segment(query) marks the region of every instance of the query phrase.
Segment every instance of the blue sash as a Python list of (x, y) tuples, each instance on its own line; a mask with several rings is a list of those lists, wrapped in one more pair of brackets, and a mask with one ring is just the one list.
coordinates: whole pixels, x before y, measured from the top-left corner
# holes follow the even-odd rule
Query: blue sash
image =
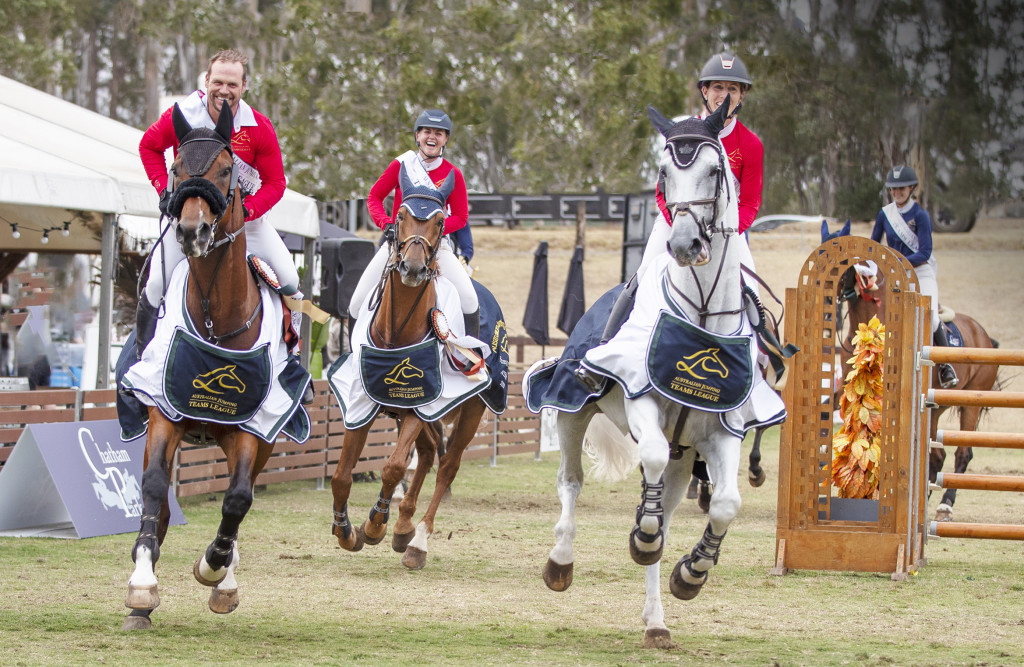
[(439, 348), (437, 338), (431, 337), (418, 344), (398, 349), (386, 349), (364, 346), (360, 354), (360, 376), (364, 388), (372, 400), (382, 405), (400, 408), (415, 408), (429, 404), (438, 399), (442, 390)]
[(246, 351), (225, 350), (204, 341), (176, 327), (170, 344), (164, 377), (164, 391), (170, 405), (181, 414), (192, 419), (223, 424), (241, 424), (250, 421), (266, 399), (272, 382), (269, 344)]
[(695, 409), (713, 412), (726, 412), (744, 404), (752, 389), (754, 380), (749, 336), (725, 336), (712, 333), (663, 310), (655, 326), (646, 361), (648, 376), (655, 390), (668, 399)]

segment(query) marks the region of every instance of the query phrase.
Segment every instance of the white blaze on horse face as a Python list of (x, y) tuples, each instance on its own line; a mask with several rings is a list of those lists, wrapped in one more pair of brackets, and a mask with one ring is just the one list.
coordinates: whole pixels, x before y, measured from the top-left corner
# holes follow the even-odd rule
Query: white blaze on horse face
[[(676, 166), (667, 150), (663, 153), (661, 167), (665, 175), (665, 198), (673, 215), (672, 230), (667, 243), (668, 251), (680, 266), (700, 266), (708, 263), (711, 258), (710, 243), (701, 230), (719, 224), (714, 218), (716, 206), (712, 204), (693, 204), (687, 207), (689, 202), (715, 198), (721, 168), (717, 152), (710, 145), (702, 145), (695, 160), (684, 170)], [(718, 214), (722, 215), (726, 207), (721, 200), (721, 193), (717, 193), (719, 197)]]

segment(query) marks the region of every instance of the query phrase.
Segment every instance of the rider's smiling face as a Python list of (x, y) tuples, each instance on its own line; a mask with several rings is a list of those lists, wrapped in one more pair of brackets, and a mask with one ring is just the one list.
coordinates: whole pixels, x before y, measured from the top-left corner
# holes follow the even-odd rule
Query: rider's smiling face
[(448, 140), (448, 132), (442, 129), (426, 127), (422, 127), (415, 134), (415, 138), (421, 155), (424, 159), (429, 160), (435, 159), (441, 155), (442, 151)]
[(911, 186), (904, 186), (902, 187), (889, 188), (890, 196), (891, 194), (893, 201), (900, 207), (904, 207), (910, 198), (913, 187)]
[(218, 61), (213, 63), (206, 77), (207, 97), (207, 106), (211, 117), (215, 122), (219, 117), (222, 100), (230, 106), (233, 115), (237, 115), (238, 107), (242, 96), (246, 89), (246, 82), (244, 78), (244, 67), (241, 63)]
[[(711, 112), (714, 112), (724, 101), (727, 95), (731, 97), (729, 113), (733, 113), (736, 107), (742, 100), (745, 94), (743, 87), (740, 83), (729, 81), (709, 81), (702, 89)], [(731, 118), (726, 124), (732, 121)]]

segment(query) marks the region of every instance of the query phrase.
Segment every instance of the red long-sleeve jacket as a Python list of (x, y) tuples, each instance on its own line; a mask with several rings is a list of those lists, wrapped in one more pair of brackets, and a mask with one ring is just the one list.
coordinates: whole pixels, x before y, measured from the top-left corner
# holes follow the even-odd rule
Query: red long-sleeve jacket
[[(244, 124), (232, 133), (231, 144), (236, 156), (256, 169), (261, 183), (260, 187), (246, 198), (247, 221), (261, 217), (280, 201), (286, 188), (286, 181), (278, 138), (271, 122), (262, 114), (249, 107), (253, 116), (253, 124)], [(168, 108), (144, 134), (139, 146), (140, 155), (147, 175), (157, 192), (161, 193), (167, 187), (168, 169), (164, 155), (167, 148), (172, 147), (176, 156), (178, 143), (173, 127), (172, 108)], [(196, 91), (193, 95), (205, 96), (202, 91)]]
[[(367, 207), (375, 224), (382, 229), (389, 223), (394, 221), (402, 202), (402, 193), (398, 185), (401, 163), (398, 159), (392, 161), (372, 187), (367, 200)], [(465, 181), (461, 171), (442, 157), (442, 164), (427, 173), (436, 187), (440, 187), (450, 172), (455, 174), (454, 188), (447, 201), (448, 214), (445, 220), (444, 234), (448, 234), (466, 226), (468, 219), (468, 196)], [(384, 208), (384, 201), (393, 190), (395, 196), (390, 216)]]

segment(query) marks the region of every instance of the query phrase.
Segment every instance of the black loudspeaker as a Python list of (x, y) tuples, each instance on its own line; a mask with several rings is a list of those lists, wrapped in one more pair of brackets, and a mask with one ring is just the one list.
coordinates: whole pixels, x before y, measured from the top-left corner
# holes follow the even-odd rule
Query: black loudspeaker
[(321, 240), (321, 277), (320, 308), (336, 317), (348, 317), (348, 306), (361, 275), (375, 254), (376, 246), (372, 241), (359, 238), (330, 238)]

